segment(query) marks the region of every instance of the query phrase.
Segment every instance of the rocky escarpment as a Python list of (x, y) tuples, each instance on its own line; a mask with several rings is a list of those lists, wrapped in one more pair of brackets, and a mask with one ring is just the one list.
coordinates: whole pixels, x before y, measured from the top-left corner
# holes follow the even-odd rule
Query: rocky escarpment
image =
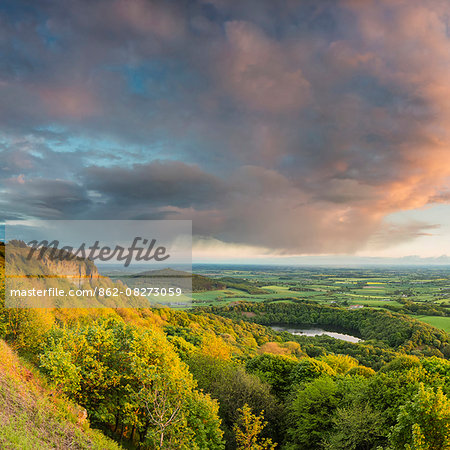
[(32, 249), (22, 242), (15, 241), (6, 245), (6, 265), (5, 267), (7, 276), (19, 276), (24, 275), (42, 277), (52, 277), (65, 278), (76, 285), (80, 286), (86, 281), (98, 279), (100, 276), (97, 268), (91, 260), (76, 257), (64, 251), (47, 248), (37, 251), (31, 251)]
[(57, 276), (66, 277), (85, 279), (94, 279), (99, 278), (98, 270), (92, 261), (79, 258), (72, 260), (51, 259), (46, 253), (41, 261), (49, 270), (53, 274)]
[[(21, 241), (7, 242), (5, 255), (6, 291), (12, 294), (7, 296), (10, 307), (75, 307), (79, 308), (94, 307), (122, 308), (127, 307), (148, 307), (149, 303), (146, 297), (126, 293), (127, 286), (120, 282), (115, 282), (108, 277), (100, 275), (97, 268), (92, 260), (73, 256), (73, 254), (58, 250), (52, 255), (53, 249), (45, 249), (42, 253), (38, 251), (30, 253), (31, 248)], [(84, 292), (77, 292), (81, 287)]]

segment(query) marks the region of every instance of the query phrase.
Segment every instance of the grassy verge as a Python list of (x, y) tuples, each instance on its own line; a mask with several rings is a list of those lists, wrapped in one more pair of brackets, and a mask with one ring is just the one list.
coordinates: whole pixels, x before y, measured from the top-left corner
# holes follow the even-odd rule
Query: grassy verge
[(53, 392), (38, 373), (20, 359), (7, 345), (4, 341), (0, 341), (0, 448), (7, 450), (49, 449), (78, 449), (119, 450), (118, 444), (104, 436), (101, 432), (91, 429), (82, 408), (70, 402)]

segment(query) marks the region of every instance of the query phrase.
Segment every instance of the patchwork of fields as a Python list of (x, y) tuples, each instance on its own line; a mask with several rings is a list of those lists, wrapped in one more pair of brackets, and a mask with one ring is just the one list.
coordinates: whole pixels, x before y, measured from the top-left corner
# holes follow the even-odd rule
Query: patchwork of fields
[(225, 277), (232, 278), (252, 286), (256, 286), (264, 293), (252, 294), (240, 289), (231, 288), (193, 293), (193, 306), (222, 306), (238, 301), (246, 301), (259, 302), (268, 300), (289, 302), (293, 299), (303, 299), (325, 304), (351, 308), (372, 307), (410, 314), (417, 319), (450, 332), (450, 267), (436, 268), (371, 268), (364, 269), (261, 267), (250, 266), (230, 267), (200, 265), (194, 268), (195, 273), (211, 278), (221, 279)]

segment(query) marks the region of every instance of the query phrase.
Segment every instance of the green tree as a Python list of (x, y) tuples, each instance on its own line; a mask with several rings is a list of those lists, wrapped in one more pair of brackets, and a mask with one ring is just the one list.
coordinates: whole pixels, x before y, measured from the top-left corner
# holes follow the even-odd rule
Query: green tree
[(267, 424), (264, 420), (263, 410), (258, 416), (253, 414), (247, 403), (242, 408), (238, 409), (239, 417), (234, 427), (236, 439), (236, 450), (274, 450), (277, 444), (272, 443), (272, 440), (267, 438), (262, 438), (260, 435), (262, 431)]
[(223, 447), (217, 403), (208, 396), (196, 390), (196, 384), (185, 363), (181, 361), (161, 330), (152, 327), (141, 329), (124, 323), (118, 319), (100, 319), (86, 326), (72, 329), (55, 329), (44, 345), (40, 359), (42, 369), (65, 393), (87, 409), (90, 420), (98, 425), (111, 427), (121, 440), (125, 437), (132, 441), (139, 440), (142, 448), (158, 448), (188, 450), (212, 449), (218, 450)]
[(417, 392), (419, 388), (420, 382), (431, 384), (430, 375), (421, 367), (414, 367), (408, 370), (379, 372), (374, 376), (367, 378), (368, 382), (366, 393), (366, 397), (373, 408), (383, 412), (386, 428), (385, 432), (386, 436), (390, 433), (390, 428), (396, 424), (400, 408), (408, 402)]
[(409, 355), (403, 355), (397, 358), (396, 358), (386, 365), (381, 369), (382, 372), (399, 371), (405, 371), (417, 367), (421, 367), (421, 363), (418, 357)]
[(332, 416), (339, 403), (338, 391), (336, 382), (329, 377), (324, 376), (316, 379), (297, 391), (289, 407), (289, 424), (287, 432), (292, 448), (310, 450), (308, 449), (317, 448), (324, 439), (332, 426)]
[(336, 375), (335, 370), (331, 367), (324, 361), (312, 358), (302, 358), (300, 362), (296, 366), (292, 372), (291, 379), (291, 383), (301, 383), (308, 382), (320, 377), (325, 376), (331, 376)]
[(265, 437), (271, 436), (279, 442), (284, 429), (282, 422), (283, 409), (277, 398), (271, 392), (270, 385), (260, 380), (258, 376), (246, 372), (243, 367), (231, 362), (202, 355), (192, 355), (188, 361), (190, 369), (198, 383), (199, 387), (219, 401), (219, 413), (222, 423), (228, 448), (233, 448), (233, 443), (235, 439), (233, 428), (239, 417), (237, 410), (247, 403), (253, 411), (257, 414), (264, 410), (268, 424), (262, 432)]
[(332, 354), (321, 356), (320, 360), (324, 362), (330, 366), (337, 374), (342, 374), (357, 366), (358, 366), (358, 361), (354, 358), (350, 356), (338, 354), (339, 355)]
[(162, 333), (150, 329), (143, 333), (135, 333), (129, 354), (132, 377), (131, 389), (133, 393), (133, 399), (136, 404), (146, 406), (141, 409), (140, 433), (145, 439), (150, 448), (200, 449), (205, 448), (218, 449), (222, 447), (222, 433), (220, 429), (220, 421), (217, 416), (217, 406), (208, 396), (195, 390), (196, 384), (186, 365), (179, 358), (170, 344)]
[(346, 372), (346, 375), (353, 376), (362, 376), (367, 378), (375, 375), (376, 373), (373, 369), (363, 366), (359, 365), (353, 367)]
[(54, 342), (50, 343), (52, 350), (47, 353), (45, 358), (42, 358), (41, 363), (41, 367), (53, 381), (56, 385), (57, 389), (71, 396), (76, 396), (80, 389), (81, 378), (80, 377), (80, 369), (73, 363), (71, 354), (67, 352), (61, 342)]
[(426, 387), (421, 382), (418, 392), (412, 400), (401, 407), (397, 424), (394, 428), (390, 438), (393, 444), (398, 448), (404, 448), (412, 450), (448, 450), (450, 447), (450, 402), (447, 397), (443, 394), (441, 388), (434, 389), (430, 387)]
[(10, 308), (0, 307), (0, 327), (1, 337), (8, 341), (13, 348), (22, 352), (27, 352), (32, 356), (37, 353), (41, 344), (54, 323), (54, 318), (48, 309), (42, 308)]
[(333, 429), (325, 440), (324, 448), (328, 450), (368, 450), (376, 448), (376, 444), (381, 443), (382, 436), (382, 425), (383, 421), (381, 412), (374, 410), (366, 404), (364, 405), (350, 405), (346, 407), (337, 409), (332, 419)]
[(248, 372), (258, 375), (261, 380), (267, 382), (272, 386), (273, 392), (283, 399), (289, 392), (292, 379), (292, 373), (298, 365), (298, 361), (291, 358), (280, 355), (264, 354), (263, 355), (257, 356), (249, 360), (246, 365), (246, 368)]

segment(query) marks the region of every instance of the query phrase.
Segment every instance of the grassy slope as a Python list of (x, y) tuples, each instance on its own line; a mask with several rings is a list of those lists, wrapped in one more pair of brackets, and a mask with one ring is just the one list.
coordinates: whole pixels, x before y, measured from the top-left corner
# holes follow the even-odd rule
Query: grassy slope
[(412, 315), (413, 318), (429, 324), (437, 328), (439, 328), (447, 332), (448, 333), (450, 333), (450, 317), (431, 316), (423, 315)]
[(98, 431), (91, 429), (86, 421), (82, 419), (82, 409), (51, 392), (37, 372), (23, 363), (4, 341), (0, 341), (0, 448), (4, 449), (19, 450), (37, 449), (41, 450), (52, 449), (107, 449), (116, 450), (120, 448), (116, 443), (107, 438)]

